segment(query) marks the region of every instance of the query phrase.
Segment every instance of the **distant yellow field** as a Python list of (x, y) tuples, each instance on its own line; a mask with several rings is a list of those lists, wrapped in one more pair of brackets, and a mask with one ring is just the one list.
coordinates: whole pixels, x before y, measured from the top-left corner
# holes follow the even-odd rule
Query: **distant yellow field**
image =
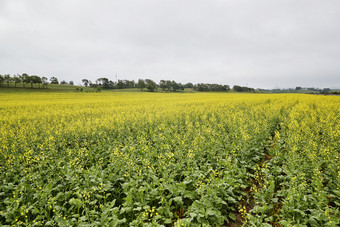
[(0, 94), (0, 223), (4, 225), (50, 226), (63, 225), (126, 226), (130, 225), (200, 226), (204, 224), (216, 226), (232, 223), (242, 223), (255, 226), (279, 224), (283, 226), (301, 225), (320, 226), (338, 226), (340, 217), (340, 142), (340, 97), (290, 94), (172, 93), (58, 93)]

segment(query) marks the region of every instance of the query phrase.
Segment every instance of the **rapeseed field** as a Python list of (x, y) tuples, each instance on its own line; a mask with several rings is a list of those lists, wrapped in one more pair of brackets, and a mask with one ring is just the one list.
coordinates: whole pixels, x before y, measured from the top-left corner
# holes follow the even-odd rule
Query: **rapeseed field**
[(109, 93), (96, 93), (0, 94), (0, 225), (5, 226), (226, 226), (230, 225), (259, 226), (338, 226), (340, 217), (340, 97), (330, 96), (285, 94), (171, 93)]

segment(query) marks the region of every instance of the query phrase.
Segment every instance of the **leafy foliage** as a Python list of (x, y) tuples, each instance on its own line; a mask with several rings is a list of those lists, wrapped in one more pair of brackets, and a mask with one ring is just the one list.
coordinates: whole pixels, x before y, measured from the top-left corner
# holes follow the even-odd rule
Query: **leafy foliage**
[[(322, 226), (337, 226), (339, 222), (340, 185), (339, 140), (339, 99), (334, 97), (291, 95), (219, 94), (109, 93), (78, 93), (60, 94), (56, 93), (43, 95), (1, 94), (0, 99), (0, 219), (1, 225), (45, 226), (219, 226), (241, 221), (246, 225), (261, 226), (283, 225)], [(243, 220), (237, 220), (241, 213)]]

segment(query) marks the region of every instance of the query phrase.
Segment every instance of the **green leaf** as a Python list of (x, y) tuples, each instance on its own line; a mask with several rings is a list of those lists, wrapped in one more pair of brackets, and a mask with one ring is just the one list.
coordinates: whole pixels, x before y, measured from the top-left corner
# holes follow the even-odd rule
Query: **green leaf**
[(99, 199), (102, 199), (104, 197), (102, 195), (96, 194), (95, 197)]
[(165, 219), (164, 224), (171, 224), (172, 222), (172, 220), (170, 219)]
[(234, 221), (236, 221), (236, 217), (234, 213), (229, 213), (229, 218), (233, 220)]
[(272, 198), (271, 200), (275, 203), (277, 203), (278, 202), (278, 198)]
[(209, 207), (206, 211), (206, 215), (207, 214), (211, 216), (217, 215), (217, 212), (214, 210), (210, 208)]
[(35, 206), (32, 211), (32, 214), (39, 214), (40, 212)]
[(95, 205), (97, 202), (97, 200), (93, 200), (95, 201), (91, 201), (90, 204), (91, 205)]
[(194, 199), (196, 197), (196, 193), (193, 191), (185, 191), (183, 197), (185, 198)]
[(135, 211), (141, 211), (142, 209), (142, 207), (138, 207), (133, 209)]
[(126, 213), (124, 212), (129, 212), (133, 209), (130, 207), (123, 207), (122, 209), (121, 207), (120, 214)]
[(262, 208), (264, 207), (256, 206), (251, 210), (249, 211), (252, 213), (262, 213), (264, 209)]
[(49, 221), (44, 224), (47, 226), (53, 226), (54, 225), (54, 221)]
[(340, 190), (333, 190), (333, 193), (338, 197), (340, 197)]
[(320, 225), (316, 219), (312, 217), (310, 217), (308, 221), (308, 225), (309, 223), (311, 227), (316, 227), (320, 226)]
[(82, 203), (80, 199), (78, 199), (72, 198), (72, 200), (71, 198), (69, 202), (71, 206), (72, 205), (73, 205), (77, 207), (78, 209), (82, 204)]
[(182, 200), (182, 198), (183, 197), (180, 196), (173, 198), (173, 202), (174, 201), (177, 203), (175, 204), (182, 205), (184, 204)]

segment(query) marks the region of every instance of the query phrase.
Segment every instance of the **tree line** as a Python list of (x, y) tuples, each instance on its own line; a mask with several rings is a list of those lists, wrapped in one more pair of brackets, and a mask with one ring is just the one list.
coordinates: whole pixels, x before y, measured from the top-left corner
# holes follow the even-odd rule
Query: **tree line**
[[(142, 91), (145, 89), (152, 92), (160, 89), (164, 92), (173, 92), (182, 91), (186, 88), (191, 88), (196, 91), (227, 91), (231, 90), (229, 85), (216, 84), (202, 83), (194, 84), (189, 82), (185, 84), (179, 83), (173, 80), (162, 80), (158, 83), (150, 79), (140, 79), (136, 82), (133, 80), (119, 80), (115, 82), (106, 78), (98, 78), (94, 83), (87, 79), (82, 79), (82, 82), (85, 87), (100, 87), (104, 89), (111, 89), (134, 88), (138, 88)], [(242, 91), (240, 92), (249, 91), (254, 91), (254, 88), (243, 87), (236, 85), (232, 88), (236, 91)]]
[(233, 88), (234, 91), (241, 92), (252, 92), (256, 90), (253, 88), (248, 87), (244, 86), (242, 86), (234, 85)]
[(9, 74), (0, 75), (0, 87), (14, 87), (16, 88), (20, 83), (24, 89), (25, 88), (29, 86), (31, 87), (29, 88), (34, 88), (34, 85), (38, 85), (38, 88), (47, 88), (48, 83), (49, 84), (65, 84), (74, 85), (73, 81), (65, 82), (67, 81), (63, 80), (59, 83), (59, 82), (58, 78), (54, 77), (50, 77), (49, 81), (48, 78), (43, 76), (44, 77), (42, 77), (35, 75), (29, 75), (26, 73), (22, 73), (24, 74), (17, 74), (12, 76)]
[[(85, 87), (99, 88), (104, 89), (115, 89), (134, 88), (138, 88), (142, 91), (146, 89), (151, 92), (156, 91), (160, 89), (164, 92), (175, 92), (182, 91), (186, 88), (190, 88), (196, 91), (228, 91), (231, 89), (229, 85), (216, 84), (202, 83), (194, 84), (189, 82), (185, 84), (179, 83), (173, 80), (161, 80), (157, 83), (150, 79), (140, 79), (136, 82), (133, 80), (121, 80), (113, 81), (105, 77), (100, 77), (93, 82), (88, 79), (82, 79), (82, 82)], [(36, 85), (40, 88), (47, 88), (47, 84), (53, 84), (74, 85), (73, 81), (66, 82), (65, 80), (58, 81), (60, 80), (56, 77), (50, 77), (50, 80), (46, 77), (42, 77), (35, 75), (29, 75), (26, 73), (21, 74), (17, 74), (12, 76), (9, 74), (0, 75), (0, 87), (17, 87), (20, 83), (24, 88), (29, 86), (32, 88)], [(250, 92), (255, 90), (253, 88), (245, 87), (234, 85), (232, 89), (239, 92)]]

